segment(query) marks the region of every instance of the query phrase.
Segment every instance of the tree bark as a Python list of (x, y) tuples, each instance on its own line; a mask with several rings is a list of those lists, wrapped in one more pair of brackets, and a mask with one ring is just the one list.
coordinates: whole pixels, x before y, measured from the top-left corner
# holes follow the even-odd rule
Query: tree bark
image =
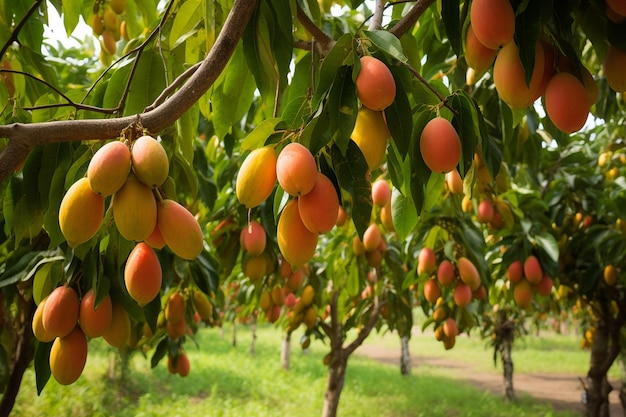
[(501, 348), (501, 359), (503, 367), (504, 385), (504, 393), (505, 399), (511, 401), (515, 401), (516, 397), (513, 382), (514, 368), (514, 364), (512, 359), (513, 337), (512, 331), (511, 333), (511, 337), (508, 337), (503, 340), (503, 344)]
[(620, 376), (621, 376), (619, 397), (622, 408), (622, 412), (625, 417), (626, 415), (626, 355), (626, 347), (622, 347), (622, 351), (618, 359), (620, 367)]
[(255, 314), (252, 319), (251, 328), (251, 335), (252, 335), (251, 339), (250, 354), (255, 357), (256, 352), (256, 348), (257, 332), (256, 334), (257, 326), (257, 317)]
[(24, 319), (20, 324), (20, 329), (16, 343), (14, 355), (12, 359), (8, 382), (4, 392), (0, 401), (0, 417), (8, 417), (13, 409), (20, 388), (24, 373), (34, 358), (35, 352), (34, 338), (31, 325), (32, 320), (36, 307), (33, 299), (30, 299), (24, 306)]
[(284, 370), (290, 370), (290, 359), (291, 337), (291, 332), (286, 332), (282, 345), (281, 350), (281, 365)]
[(236, 321), (234, 318), (232, 321), (232, 338), (231, 342), (233, 347), (236, 347), (237, 345), (237, 336)]
[(332, 357), (329, 366), (327, 382), (327, 387), (325, 393), (322, 413), (322, 417), (336, 417), (338, 409), (340, 397), (345, 381), (345, 375), (347, 367), (347, 361), (348, 357), (343, 355), (343, 350), (340, 346), (339, 350), (331, 350)]
[(400, 365), (400, 369), (401, 375), (407, 376), (411, 374), (411, 358), (409, 346), (410, 336), (401, 336), (401, 350)]
[(590, 368), (584, 385), (586, 394), (585, 417), (609, 417), (608, 406), (609, 404), (608, 395), (611, 389), (606, 378), (606, 372), (603, 367), (610, 346), (609, 327), (605, 320), (599, 320), (597, 324), (591, 349)]

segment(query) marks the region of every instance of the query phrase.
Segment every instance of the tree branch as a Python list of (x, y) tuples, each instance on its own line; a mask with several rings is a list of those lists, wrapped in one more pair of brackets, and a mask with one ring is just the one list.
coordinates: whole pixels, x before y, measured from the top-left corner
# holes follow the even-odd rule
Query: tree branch
[(44, 0), (36, 0), (31, 6), (19, 23), (17, 24), (12, 32), (10, 37), (7, 41), (2, 47), (0, 51), (0, 59), (4, 56), (7, 50), (14, 42), (18, 41), (18, 37), (21, 30), (31, 16), (40, 7)]
[(376, 0), (374, 13), (368, 28), (370, 31), (377, 30), (381, 29), (382, 25), (383, 14), (385, 9), (385, 0)]
[(32, 149), (43, 144), (82, 140), (87, 137), (94, 140), (104, 140), (116, 138), (123, 129), (139, 119), (144, 127), (151, 132), (158, 132), (174, 123), (210, 88), (224, 69), (236, 47), (253, 12), (256, 8), (259, 0), (236, 0), (213, 47), (198, 69), (181, 88), (160, 105), (152, 110), (136, 115), (107, 120), (93, 119), (48, 122), (28, 124), (16, 123), (0, 127), (0, 137), (11, 139), (0, 155), (0, 182), (4, 181), (25, 158)]
[(331, 49), (334, 45), (335, 41), (320, 29), (308, 16), (302, 9), (296, 1), (297, 15), (297, 19), (307, 31), (311, 34), (318, 45), (320, 49), (323, 54)]
[(394, 34), (395, 36), (399, 38), (407, 32), (417, 21), (422, 15), (436, 0), (418, 0), (414, 6), (411, 9), (394, 27), (390, 29), (390, 33)]

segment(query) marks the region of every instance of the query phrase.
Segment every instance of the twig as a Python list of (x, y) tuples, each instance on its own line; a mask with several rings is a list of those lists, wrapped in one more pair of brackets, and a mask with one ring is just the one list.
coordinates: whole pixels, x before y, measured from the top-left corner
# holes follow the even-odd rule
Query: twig
[(414, 6), (411, 9), (394, 27), (390, 29), (390, 33), (394, 34), (395, 36), (399, 38), (407, 32), (419, 19), (422, 15), (436, 0), (418, 0)]
[(154, 109), (164, 102), (167, 97), (171, 94), (190, 77), (196, 72), (202, 63), (203, 62), (198, 62), (186, 70), (182, 73), (169, 85), (164, 89), (160, 95), (156, 98), (154, 102), (145, 109), (144, 112), (150, 111)]
[(7, 50), (14, 42), (18, 42), (18, 37), (21, 30), (23, 28), (30, 17), (40, 6), (43, 2), (43, 0), (36, 0), (31, 6), (24, 16), (16, 26), (12, 32), (10, 37), (0, 50), (0, 58), (4, 56)]
[(408, 63), (397, 61), (402, 65), (406, 67), (412, 74), (432, 92), (438, 97), (444, 106), (448, 108), (457, 116), (459, 115), (458, 111), (450, 106), (449, 106), (447, 102), (447, 98), (445, 97), (438, 91), (414, 68)]
[(316, 42), (319, 46), (323, 54), (331, 49), (335, 45), (335, 40), (330, 37), (325, 33), (313, 22), (299, 5), (296, 1), (297, 17), (298, 21), (302, 24), (305, 29), (312, 35)]
[(374, 12), (368, 28), (369, 31), (380, 30), (382, 27), (382, 23), (383, 15), (385, 8), (385, 0), (376, 0)]

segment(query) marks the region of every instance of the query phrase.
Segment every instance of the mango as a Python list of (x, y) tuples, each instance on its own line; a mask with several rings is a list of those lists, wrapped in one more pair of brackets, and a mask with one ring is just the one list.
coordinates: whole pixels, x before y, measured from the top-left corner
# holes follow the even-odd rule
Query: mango
[(129, 255), (125, 265), (124, 274), (125, 283), (129, 294), (140, 306), (144, 306), (154, 299), (158, 295), (160, 291), (162, 279), (162, 270), (157, 256), (153, 249), (144, 242), (139, 242), (133, 249)]
[(166, 303), (164, 314), (165, 318), (168, 322), (176, 322), (180, 321), (184, 319), (185, 307), (185, 300), (181, 292), (178, 291), (171, 294)]
[(107, 343), (113, 347), (119, 348), (123, 347), (130, 338), (131, 328), (131, 323), (128, 314), (121, 304), (117, 303), (112, 303), (112, 315), (111, 324), (103, 335), (103, 337)]
[(276, 174), (277, 151), (271, 146), (266, 146), (254, 150), (245, 158), (239, 170), (236, 180), (236, 194), (239, 201), (248, 209), (256, 207), (262, 203), (269, 197), (273, 190), (277, 179)]
[(157, 206), (157, 226), (167, 246), (178, 256), (184, 259), (191, 260), (195, 259), (202, 251), (204, 243), (204, 239), (201, 227), (195, 217), (184, 207), (180, 204), (172, 200), (165, 199)]
[(297, 200), (294, 199), (287, 203), (282, 212), (278, 221), (277, 228), (277, 240), (279, 248), (284, 258), (294, 267), (301, 266), (307, 263), (314, 255), (318, 239), (318, 234), (310, 231), (303, 223), (299, 213)]
[(117, 141), (113, 141), (102, 146), (93, 156), (88, 166), (87, 173), (87, 177), (92, 190), (96, 193), (105, 197), (113, 194), (123, 186), (130, 172), (131, 160), (129, 148), (123, 142)]
[(298, 206), (301, 219), (304, 224), (311, 232), (319, 234), (329, 232), (335, 225), (337, 221), (337, 214), (339, 210), (339, 200), (337, 192), (333, 183), (327, 176), (319, 172), (316, 172), (317, 179), (313, 188), (309, 193), (302, 195), (298, 198)]
[(79, 314), (79, 301), (77, 293), (71, 287), (65, 286), (61, 286), (54, 289), (47, 298), (43, 311), (42, 320), (43, 327), (48, 334), (57, 337), (61, 337), (67, 335), (73, 330), (77, 323)]
[(127, 179), (124, 185), (119, 191), (114, 194), (112, 203), (113, 217), (117, 228), (122, 237), (130, 241), (142, 241), (148, 238), (153, 231), (157, 223), (157, 205), (156, 200), (150, 188), (131, 175)]
[(144, 135), (136, 140), (132, 146), (131, 153), (132, 167), (135, 174), (140, 181), (152, 188), (160, 186), (164, 183), (168, 176), (169, 172), (169, 160), (165, 150), (159, 141), (148, 135)]
[(49, 363), (52, 375), (59, 384), (68, 385), (76, 381), (82, 373), (86, 364), (88, 347), (87, 340), (80, 327), (75, 326), (71, 332), (65, 336), (56, 338), (53, 344), (50, 352)]
[(96, 292), (91, 288), (83, 297), (80, 304), (79, 315), (79, 320), (80, 326), (86, 337), (93, 338), (102, 336), (111, 324), (112, 314), (112, 304), (110, 296), (107, 294), (96, 306)]
[(281, 187), (289, 194), (293, 196), (300, 196), (309, 193), (313, 188), (317, 179), (317, 165), (314, 157), (307, 147), (297, 142), (292, 142), (284, 147), (278, 156), (276, 164), (276, 173), (277, 179)]
[(200, 316), (202, 320), (211, 320), (213, 316), (213, 307), (208, 297), (202, 292), (198, 290), (193, 290), (193, 300), (194, 306), (197, 312)]
[(96, 234), (100, 227), (104, 214), (104, 198), (93, 192), (86, 177), (83, 177), (74, 183), (68, 190), (61, 202), (59, 210), (59, 224), (62, 232), (70, 247), (74, 248), (83, 243), (87, 242)]
[(41, 342), (47, 343), (53, 341), (55, 337), (47, 332), (43, 326), (43, 313), (47, 299), (47, 297), (41, 300), (35, 311), (32, 322), (32, 330), (35, 337)]
[(387, 143), (390, 137), (389, 131), (383, 116), (382, 112), (372, 110), (366, 107), (361, 107), (357, 115), (355, 126), (351, 134), (351, 138), (357, 145), (363, 154), (367, 162), (370, 171), (372, 171), (381, 165), (385, 158)]

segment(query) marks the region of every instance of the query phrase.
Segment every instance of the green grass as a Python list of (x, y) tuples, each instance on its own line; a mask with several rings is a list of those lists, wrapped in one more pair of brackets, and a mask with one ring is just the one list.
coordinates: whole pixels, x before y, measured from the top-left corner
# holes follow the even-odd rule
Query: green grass
[[(164, 362), (151, 371), (148, 360), (138, 353), (131, 360), (131, 371), (122, 385), (111, 381), (106, 376), (112, 350), (99, 340), (91, 341), (88, 361), (85, 372), (77, 382), (70, 386), (60, 386), (53, 379), (49, 382), (41, 396), (36, 396), (34, 373), (31, 369), (26, 373), (13, 416), (66, 416), (71, 417), (94, 416), (227, 416), (231, 417), (282, 416), (320, 416), (326, 380), (326, 369), (321, 362), (328, 348), (320, 341), (314, 341), (309, 353), (303, 353), (297, 343), (297, 336), (292, 339), (291, 371), (283, 371), (280, 367), (281, 332), (270, 326), (259, 326), (256, 357), (249, 354), (251, 331), (241, 325), (238, 329), (239, 345), (231, 347), (228, 327), (225, 339), (221, 338), (217, 329), (202, 330), (198, 336), (199, 349), (189, 342), (186, 347), (191, 363), (191, 374), (186, 378), (169, 375)], [(416, 366), (411, 377), (401, 377), (397, 365), (385, 365), (357, 355), (350, 359), (346, 381), (339, 409), (339, 416), (364, 417), (377, 416), (392, 417), (497, 416), (528, 417), (533, 416), (572, 417), (576, 414), (556, 412), (548, 405), (525, 396), (516, 404), (505, 403), (498, 395), (489, 395), (463, 382), (441, 374), (435, 369)], [(376, 334), (371, 341), (397, 345), (397, 336), (390, 334), (383, 338)], [(476, 356), (484, 355), (490, 362), (490, 354), (479, 341), (476, 346), (469, 346)], [(424, 338), (419, 338), (421, 344), (412, 346), (414, 353), (418, 354)], [(438, 354), (448, 354), (442, 347), (438, 344)]]

